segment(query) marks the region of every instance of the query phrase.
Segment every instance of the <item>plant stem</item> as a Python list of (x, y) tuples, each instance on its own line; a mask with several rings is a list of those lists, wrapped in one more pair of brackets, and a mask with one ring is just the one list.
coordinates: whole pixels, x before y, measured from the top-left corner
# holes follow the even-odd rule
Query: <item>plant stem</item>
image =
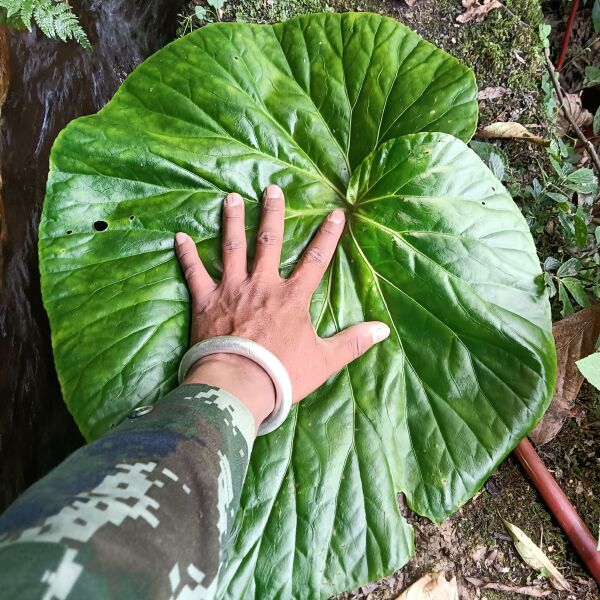
[(563, 39), (560, 53), (558, 58), (556, 70), (560, 71), (562, 70), (567, 51), (577, 11), (578, 11), (580, 0), (573, 0), (567, 24), (565, 33)]
[(572, 52), (572, 57), (566, 61), (563, 66), (563, 70), (572, 63), (575, 59), (585, 54), (588, 49), (597, 42), (600, 42), (600, 35), (596, 35), (592, 37), (592, 38), (584, 48), (580, 49), (574, 49), (575, 57)]
[[(594, 148), (593, 144), (589, 141), (575, 121), (571, 113), (570, 108), (566, 100), (562, 89), (558, 81), (555, 68), (550, 58), (548, 49), (544, 48), (544, 54), (547, 67), (553, 86), (558, 98), (563, 113), (586, 150), (591, 160), (594, 165), (599, 176), (600, 176), (600, 159)], [(594, 202), (598, 201), (597, 197)]]

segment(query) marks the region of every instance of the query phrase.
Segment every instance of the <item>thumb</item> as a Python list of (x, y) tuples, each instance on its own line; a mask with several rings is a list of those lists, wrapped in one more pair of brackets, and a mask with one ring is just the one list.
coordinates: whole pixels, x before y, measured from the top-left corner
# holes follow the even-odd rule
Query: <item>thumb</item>
[(328, 348), (328, 366), (333, 368), (329, 376), (341, 369), (346, 365), (361, 356), (366, 352), (374, 345), (382, 341), (388, 337), (390, 333), (390, 328), (385, 323), (379, 322), (365, 322), (350, 327), (326, 340)]

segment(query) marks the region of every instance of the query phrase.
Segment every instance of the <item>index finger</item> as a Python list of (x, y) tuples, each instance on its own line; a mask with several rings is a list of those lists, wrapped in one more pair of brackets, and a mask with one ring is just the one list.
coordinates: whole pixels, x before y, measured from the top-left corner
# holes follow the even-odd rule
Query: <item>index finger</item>
[(186, 280), (192, 301), (192, 304), (200, 302), (203, 297), (215, 289), (216, 285), (206, 270), (199, 256), (194, 242), (190, 236), (182, 232), (178, 232), (175, 237), (175, 247), (177, 256), (183, 273)]

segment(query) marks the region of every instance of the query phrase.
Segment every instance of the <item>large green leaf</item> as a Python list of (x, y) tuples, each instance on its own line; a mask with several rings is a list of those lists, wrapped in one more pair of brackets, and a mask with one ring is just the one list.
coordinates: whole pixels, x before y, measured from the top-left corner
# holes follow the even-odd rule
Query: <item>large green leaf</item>
[(52, 328), (56, 365), (66, 401), (85, 436), (92, 439), (120, 421), (134, 405), (153, 401), (175, 385), (176, 366), (187, 345), (189, 303), (187, 290), (173, 254), (173, 234), (182, 229), (198, 240), (199, 253), (213, 275), (219, 277), (220, 206), (226, 191), (237, 191), (246, 198), (248, 233), (253, 238), (259, 217), (261, 189), (274, 182), (284, 188), (287, 201), (283, 272), (289, 272), (321, 220), (336, 205), (345, 208), (349, 222), (334, 261), (311, 304), (312, 317), (322, 337), (364, 319), (381, 319), (392, 325), (392, 337), (340, 372), (294, 410), (282, 428), (256, 442), (242, 498), (231, 558), (222, 579), (222, 593), (231, 598), (320, 598), (382, 576), (405, 564), (412, 550), (412, 532), (399, 513), (395, 493), (402, 491), (413, 510), (439, 521), (470, 498), (545, 409), (553, 387), (555, 364), (548, 306), (533, 243), (523, 218), (502, 185), (464, 143), (474, 132), (477, 109), (473, 73), (396, 22), (373, 14), (311, 15), (273, 26), (211, 25), (166, 47), (137, 69), (101, 113), (72, 122), (55, 143), (40, 233), (42, 289)]

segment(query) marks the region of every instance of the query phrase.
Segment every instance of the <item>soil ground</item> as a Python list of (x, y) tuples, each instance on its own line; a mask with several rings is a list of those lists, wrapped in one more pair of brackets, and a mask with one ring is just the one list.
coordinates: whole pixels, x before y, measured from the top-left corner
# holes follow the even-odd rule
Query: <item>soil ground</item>
[[(551, 592), (550, 599), (600, 600), (598, 588), (585, 570), (576, 553), (515, 458), (511, 456), (500, 467), (474, 499), (441, 525), (436, 525), (406, 509), (406, 516), (415, 529), (415, 557), (402, 570), (380, 581), (339, 596), (338, 600), (362, 599), (385, 600), (396, 598), (402, 590), (427, 572), (440, 571), (457, 576), (461, 599), (516, 599), (525, 597), (514, 593), (475, 588), (465, 577), (502, 583), (513, 587), (527, 585)], [(474, 69), (480, 88), (501, 87), (510, 90), (499, 99), (480, 102), (480, 125), (499, 121), (517, 121), (543, 133), (546, 126), (540, 86), (543, 70), (537, 26), (544, 21), (553, 23), (553, 51), (563, 33), (568, 6), (560, 2), (546, 2), (543, 15), (540, 0), (505, 0), (505, 8), (492, 11), (483, 22), (459, 25), (455, 19), (463, 10), (459, 0), (310, 0), (230, 0), (224, 18), (261, 22), (272, 22), (304, 13), (328, 9), (373, 11), (396, 18), (439, 47), (454, 55)], [(592, 532), (597, 533), (600, 520), (600, 447), (600, 396), (591, 387), (584, 385), (578, 399), (573, 418), (553, 441), (537, 450)], [(570, 582), (574, 590), (570, 593), (554, 591), (546, 579), (527, 567), (519, 557), (502, 524), (501, 516), (521, 528), (536, 542)], [(498, 142), (508, 157), (512, 176), (522, 182), (531, 182), (539, 167), (535, 159), (544, 160), (542, 150), (524, 142)], [(576, 52), (564, 75), (565, 85), (571, 90), (581, 84), (581, 54)], [(585, 13), (574, 33), (575, 44), (586, 38)]]

